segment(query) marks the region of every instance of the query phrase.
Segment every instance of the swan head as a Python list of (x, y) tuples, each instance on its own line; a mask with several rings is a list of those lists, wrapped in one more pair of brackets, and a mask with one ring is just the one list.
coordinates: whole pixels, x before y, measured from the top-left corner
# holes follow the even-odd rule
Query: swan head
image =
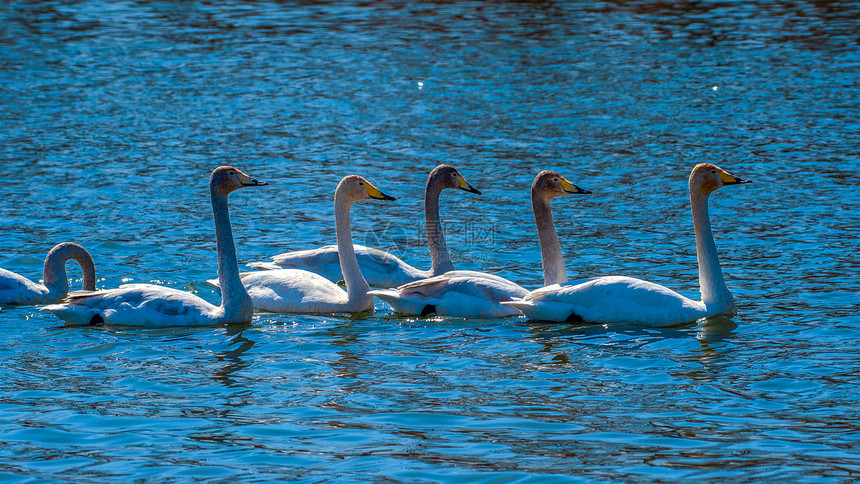
[(230, 166), (221, 166), (213, 170), (210, 179), (210, 186), (212, 190), (222, 195), (226, 195), (238, 189), (250, 186), (263, 186), (269, 184), (263, 181), (259, 181), (251, 177), (234, 167)]
[(539, 173), (535, 178), (531, 188), (533, 195), (541, 199), (548, 200), (560, 196), (572, 194), (591, 194), (590, 191), (579, 187), (573, 184), (560, 174), (553, 171), (546, 170)]
[(708, 163), (700, 163), (694, 167), (690, 175), (689, 184), (691, 192), (695, 191), (707, 195), (725, 186), (738, 184), (751, 183), (751, 181), (737, 177), (729, 173), (715, 165)]
[(364, 178), (358, 175), (350, 175), (343, 178), (338, 185), (336, 191), (335, 198), (341, 198), (350, 203), (358, 201), (374, 199), (391, 201), (397, 199), (382, 192)]
[(482, 193), (469, 184), (456, 168), (450, 165), (444, 164), (438, 166), (432, 170), (428, 178), (428, 185), (433, 184), (437, 185), (440, 189), (460, 189), (472, 193), (480, 195)]

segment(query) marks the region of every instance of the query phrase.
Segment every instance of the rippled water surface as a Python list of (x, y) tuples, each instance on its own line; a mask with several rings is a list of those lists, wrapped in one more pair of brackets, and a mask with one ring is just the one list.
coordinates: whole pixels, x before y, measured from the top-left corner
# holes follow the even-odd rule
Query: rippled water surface
[[(454, 164), (484, 195), (444, 192), (442, 214), (456, 267), (491, 271), (534, 289), (543, 279), (527, 187), (540, 169), (555, 169), (595, 194), (555, 200), (555, 218), (570, 276), (622, 274), (646, 278), (695, 297), (698, 278), (686, 180), (695, 162), (712, 162), (755, 183), (721, 190), (711, 198), (711, 214), (723, 268), (741, 314), (666, 329), (534, 323), (519, 319), (401, 318), (379, 301), (373, 314), (353, 316), (257, 315), (251, 325), (195, 329), (69, 328), (36, 307), (3, 307), (0, 317), (0, 481), (244, 480), (443, 482), (642, 481), (666, 480), (843, 482), (860, 479), (860, 287), (857, 256), (860, 137), (860, 8), (850, 2), (611, 2), (363, 3), (121, 2), (9, 2), (0, 7), (0, 161), (5, 189), (0, 206), (0, 266), (39, 280), (44, 256), (55, 243), (76, 240), (92, 252), (102, 289), (128, 282), (151, 282), (187, 289), (217, 303), (219, 295), (204, 282), (217, 270), (207, 173), (228, 162), (272, 185), (232, 195), (231, 210), (240, 263), (334, 242), (332, 192), (343, 175), (361, 173), (398, 202), (357, 204), (352, 211), (355, 241), (389, 249), (418, 267), (430, 267), (421, 229), (423, 187), (428, 171), (441, 162)], [(74, 288), (80, 287), (80, 269), (69, 263)]]

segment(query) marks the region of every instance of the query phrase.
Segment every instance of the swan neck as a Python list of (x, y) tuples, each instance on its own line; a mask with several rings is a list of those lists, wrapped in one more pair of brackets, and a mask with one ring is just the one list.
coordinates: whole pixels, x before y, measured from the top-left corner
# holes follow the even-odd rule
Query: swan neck
[(541, 196), (533, 190), (531, 195), (534, 214), (537, 227), (540, 245), (544, 278), (544, 285), (558, 284), (568, 280), (566, 274), (559, 238), (555, 229), (551, 209), (550, 200)]
[(222, 307), (225, 313), (226, 320), (232, 322), (247, 321), (251, 319), (253, 312), (251, 300), (240, 279), (236, 251), (229, 214), (227, 195), (216, 192), (213, 187), (211, 191), (211, 198), (215, 225), (218, 263), (218, 276), (222, 299)]
[(95, 271), (93, 259), (85, 249), (77, 244), (67, 242), (54, 247), (46, 257), (43, 270), (43, 280), (50, 293), (67, 294), (69, 290), (69, 284), (65, 265), (68, 260), (75, 260), (83, 271), (83, 290), (95, 290)]
[(699, 271), (699, 280), (702, 299), (706, 306), (723, 306), (732, 302), (732, 297), (725, 283), (722, 273), (710, 222), (708, 210), (708, 194), (691, 191), (691, 209), (694, 223)]
[(431, 272), (433, 276), (454, 270), (454, 266), (450, 258), (450, 256), (444, 236), (439, 213), (439, 203), (440, 195), (442, 190), (434, 178), (429, 178), (425, 190), (425, 211), (426, 231), (431, 259)]
[(337, 246), (342, 274), (346, 285), (349, 303), (356, 303), (368, 298), (367, 292), (371, 289), (360, 270), (351, 235), (350, 209), (353, 202), (344, 199), (336, 192), (334, 201), (335, 209)]

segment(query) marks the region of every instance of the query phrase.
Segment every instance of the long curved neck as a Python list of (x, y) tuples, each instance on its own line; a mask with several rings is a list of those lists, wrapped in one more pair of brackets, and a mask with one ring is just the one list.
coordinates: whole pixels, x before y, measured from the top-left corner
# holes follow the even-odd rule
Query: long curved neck
[(253, 312), (251, 300), (240, 279), (236, 252), (229, 215), (227, 195), (219, 193), (212, 187), (210, 191), (215, 224), (218, 262), (218, 270), (219, 284), (221, 288), (222, 301), (221, 305), (224, 309), (227, 320), (235, 322), (248, 320)]
[(95, 271), (93, 259), (87, 251), (78, 244), (66, 242), (55, 246), (48, 254), (45, 260), (43, 271), (43, 280), (45, 285), (51, 293), (68, 294), (69, 286), (65, 265), (68, 260), (75, 260), (81, 267), (83, 274), (83, 290), (95, 290)]
[(351, 234), (350, 212), (351, 202), (346, 200), (336, 192), (334, 203), (335, 207), (336, 237), (341, 270), (346, 285), (349, 303), (356, 303), (368, 298), (367, 292), (371, 289), (361, 272), (355, 252)]
[(691, 209), (694, 223), (699, 271), (699, 281), (702, 300), (707, 306), (716, 305), (724, 305), (732, 302), (732, 297), (725, 283), (722, 272), (711, 228), (708, 211), (708, 195), (691, 190), (690, 196), (691, 200)]
[(440, 194), (442, 190), (434, 179), (429, 178), (425, 190), (425, 217), (426, 229), (431, 259), (431, 272), (433, 276), (454, 270), (454, 266), (450, 258), (450, 255), (446, 244), (439, 214), (439, 202)]
[(545, 285), (557, 284), (568, 281), (566, 274), (563, 257), (558, 236), (555, 229), (549, 200), (541, 196), (533, 189), (531, 194), (533, 209), (539, 237)]

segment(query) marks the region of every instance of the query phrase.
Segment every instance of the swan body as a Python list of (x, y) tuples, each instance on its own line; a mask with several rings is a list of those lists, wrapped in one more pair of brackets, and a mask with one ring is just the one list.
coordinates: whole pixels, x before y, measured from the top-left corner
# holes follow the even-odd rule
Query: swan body
[[(403, 285), (393, 289), (376, 290), (369, 292), (392, 306), (397, 313), (420, 315), (435, 313), (439, 315), (469, 317), (499, 317), (512, 316), (521, 314), (517, 308), (502, 303), (527, 296), (528, 291), (515, 283), (494, 275), (475, 271), (450, 271), (441, 275)], [(591, 193), (572, 184), (557, 173), (545, 171), (539, 174), (532, 188), (533, 200), (537, 200), (548, 209), (550, 199), (560, 195), (578, 193)], [(544, 243), (544, 231), (548, 223), (554, 237), (551, 215), (546, 221), (547, 212), (540, 212), (535, 208), (535, 215), (541, 236), (541, 249), (545, 259), (561, 260), (561, 251), (557, 239), (554, 247)], [(561, 267), (560, 272), (555, 269), (551, 277), (566, 280), (562, 260), (555, 265)]]
[(701, 300), (693, 300), (655, 283), (628, 277), (610, 276), (550, 285), (533, 291), (523, 298), (502, 303), (521, 311), (529, 318), (535, 320), (560, 321), (579, 320), (592, 323), (625, 323), (656, 327), (685, 323), (707, 316), (719, 314), (737, 315), (732, 296), (724, 282), (708, 217), (707, 202), (710, 193), (724, 186), (750, 182), (734, 176), (712, 164), (699, 164), (692, 170), (689, 181), (691, 204), (696, 236)]
[(44, 307), (71, 325), (87, 325), (104, 323), (109, 325), (147, 327), (195, 326), (206, 326), (226, 322), (235, 322), (250, 321), (250, 317), (234, 320), (227, 318), (223, 307), (214, 305), (191, 293), (167, 287), (150, 284), (125, 284), (117, 288), (98, 291), (77, 291), (70, 294), (67, 304)]
[(249, 186), (262, 186), (268, 183), (255, 180), (231, 166), (223, 166), (214, 170), (210, 178), (210, 192), (215, 222), (218, 258), (218, 269), (222, 298), (222, 305), (216, 306), (195, 295), (171, 288), (149, 284), (127, 284), (115, 289), (95, 291), (77, 291), (69, 294), (67, 303), (43, 307), (68, 323), (76, 325), (103, 324), (130, 326), (154, 327), (175, 326), (205, 326), (223, 323), (250, 322), (253, 315), (251, 300), (241, 283), (227, 204), (228, 195), (233, 191)]
[(663, 286), (644, 280), (621, 276), (607, 276), (597, 278), (577, 280), (548, 286), (533, 291), (520, 300), (503, 303), (518, 309), (530, 319), (542, 321), (584, 321), (604, 324), (617, 323), (630, 323), (653, 327), (663, 326), (692, 321), (710, 314), (709, 309), (705, 303), (685, 297)]
[(46, 257), (43, 272), (43, 284), (36, 283), (18, 274), (4, 269), (0, 269), (0, 304), (50, 304), (58, 302), (67, 296), (69, 289), (69, 285), (65, 265), (68, 260), (75, 260), (80, 266), (83, 272), (83, 290), (95, 290), (95, 271), (93, 259), (87, 251), (80, 245), (72, 242), (64, 242), (53, 247)]
[[(399, 258), (387, 252), (378, 249), (356, 244), (354, 246), (361, 271), (371, 286), (393, 287), (430, 276), (430, 271), (423, 271), (408, 264)], [(273, 262), (255, 262), (248, 265), (251, 267), (263, 270), (300, 269), (317, 274), (332, 282), (343, 280), (336, 244), (317, 248), (286, 253), (273, 257)]]
[(396, 313), (416, 315), (425, 315), (433, 313), (445, 316), (474, 317), (501, 317), (519, 315), (518, 309), (500, 304), (504, 301), (526, 296), (528, 291), (509, 280), (490, 274), (474, 271), (451, 271), (441, 275), (413, 282), (390, 289), (373, 290), (368, 293), (378, 297), (393, 307)]
[[(459, 189), (472, 193), (481, 194), (471, 186), (454, 167), (447, 165), (439, 165), (429, 174), (425, 189), (425, 219), (432, 264), (431, 270), (420, 270), (408, 264), (396, 256), (384, 251), (359, 245), (354, 246), (356, 255), (361, 272), (370, 286), (380, 287), (394, 287), (454, 270), (441, 227), (439, 212), (439, 198), (443, 189)], [(271, 262), (254, 262), (247, 265), (251, 267), (264, 270), (289, 269), (300, 269), (316, 273), (333, 282), (343, 280), (339, 260), (337, 245), (328, 245), (319, 248), (285, 253), (274, 256)]]
[(252, 300), (254, 309), (279, 313), (328, 313), (369, 311), (373, 309), (373, 296), (367, 294), (370, 288), (362, 273), (352, 242), (349, 214), (352, 203), (367, 199), (390, 200), (394, 198), (384, 194), (362, 177), (351, 175), (342, 179), (335, 192), (335, 206), (337, 245), (340, 255), (338, 262), (347, 290), (345, 291), (325, 277), (309, 271), (296, 269), (281, 269), (241, 274), (241, 280)]

